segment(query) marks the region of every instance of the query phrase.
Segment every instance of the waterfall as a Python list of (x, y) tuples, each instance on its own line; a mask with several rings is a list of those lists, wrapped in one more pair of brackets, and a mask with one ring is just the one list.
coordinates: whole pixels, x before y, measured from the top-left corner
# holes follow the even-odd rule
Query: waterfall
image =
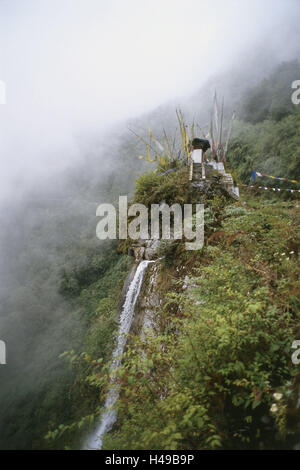
[[(135, 305), (141, 289), (144, 273), (149, 263), (154, 261), (141, 261), (136, 270), (134, 277), (129, 286), (122, 309), (118, 333), (117, 344), (113, 354), (112, 368), (115, 369), (121, 364), (121, 358), (126, 342), (128, 332), (129, 333), (134, 313)], [(119, 395), (119, 386), (113, 385), (113, 375), (110, 381), (112, 381), (104, 406), (101, 422), (92, 435), (88, 438), (87, 449), (101, 449), (103, 435), (111, 429), (116, 420), (116, 414), (113, 407)]]

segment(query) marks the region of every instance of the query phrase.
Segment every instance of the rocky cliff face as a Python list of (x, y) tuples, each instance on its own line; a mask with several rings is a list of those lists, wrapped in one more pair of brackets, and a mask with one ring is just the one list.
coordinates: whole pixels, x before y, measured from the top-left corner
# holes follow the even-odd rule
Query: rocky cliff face
[[(160, 279), (162, 268), (162, 260), (160, 257), (160, 249), (162, 244), (167, 242), (170, 246), (175, 241), (171, 239), (167, 241), (158, 239), (152, 240), (150, 239), (146, 240), (140, 239), (131, 244), (127, 254), (133, 257), (135, 262), (131, 272), (128, 277), (123, 290), (125, 293), (139, 263), (143, 260), (149, 260), (154, 261), (148, 267), (143, 280), (143, 283), (135, 309), (135, 313), (130, 332), (134, 335), (139, 335), (143, 337), (149, 329), (154, 328), (158, 313), (159, 307), (164, 302), (164, 291), (161, 287), (160, 283)], [(204, 180), (194, 181), (190, 183), (195, 199), (198, 203), (202, 203), (207, 197), (211, 198), (214, 196), (223, 197), (230, 201), (236, 199), (235, 195), (223, 184), (222, 175), (214, 175), (210, 169), (208, 178)], [(183, 289), (188, 289), (188, 277), (186, 276), (187, 282), (184, 283)]]
[(163, 296), (159, 288), (158, 279), (161, 269), (160, 260), (158, 260), (150, 264), (145, 275), (142, 288), (135, 309), (135, 314), (131, 328), (131, 333), (135, 335), (140, 335), (143, 340), (146, 334), (154, 328), (159, 314), (159, 307), (163, 300)]
[[(125, 293), (137, 269), (144, 260), (148, 261), (135, 307), (128, 342), (129, 353), (123, 360), (134, 366), (129, 380), (124, 374), (123, 389), (128, 393), (132, 383), (138, 383), (132, 394), (132, 401), (141, 392), (140, 422), (136, 436), (143, 432), (144, 405), (147, 394), (140, 379), (144, 375), (143, 354), (151, 362), (158, 360), (151, 350), (151, 344), (169, 344), (171, 354), (159, 359), (159, 364), (168, 370), (170, 363), (177, 374), (182, 374), (184, 382), (198, 407), (200, 391), (204, 402), (208, 403), (207, 418), (218, 425), (221, 414), (224, 438), (221, 446), (236, 448), (257, 448), (299, 448), (299, 380), (292, 394), (287, 381), (288, 374), (278, 373), (285, 364), (290, 364), (286, 351), (290, 340), (289, 325), (282, 313), (283, 294), (277, 295), (273, 272), (292, 283), (296, 281), (296, 265), (287, 257), (290, 272), (277, 258), (278, 244), (282, 253), (287, 252), (296, 253), (296, 249), (288, 245), (294, 236), (292, 229), (286, 241), (286, 225), (279, 220), (278, 213), (258, 201), (256, 206), (236, 202), (234, 196), (226, 186), (223, 176), (212, 171), (207, 178), (187, 182), (184, 171), (180, 177), (169, 180), (150, 178), (140, 187), (135, 200), (149, 207), (154, 204), (204, 203), (205, 241), (203, 249), (195, 252), (185, 250), (184, 240), (125, 240), (122, 253), (130, 253), (133, 265), (124, 288)], [(161, 406), (159, 389), (161, 368), (149, 366), (147, 372), (150, 382), (158, 384), (148, 401), (156, 400), (157, 408)], [(126, 395), (119, 419), (120, 429), (125, 421), (124, 436), (127, 432), (130, 416)], [(174, 390), (172, 377), (166, 381), (179, 400), (181, 386)], [(160, 421), (158, 428), (168, 425), (170, 410)], [(195, 428), (200, 440), (207, 434), (198, 423)], [(185, 368), (179, 369), (183, 363), (194, 369), (187, 380)], [(178, 344), (182, 344), (181, 355), (184, 362), (175, 364), (179, 349)], [(149, 410), (147, 429), (152, 425), (152, 416)], [(219, 384), (228, 388), (220, 393)], [(238, 431), (235, 436), (231, 431), (232, 425)], [(174, 345), (170, 338), (175, 331)], [(141, 445), (148, 443), (148, 434)], [(135, 342), (133, 335), (142, 339)], [(282, 352), (273, 354), (282, 346)], [(197, 376), (200, 367), (204, 371)], [(181, 331), (178, 325), (185, 325)], [(182, 407), (182, 420), (185, 412)], [(130, 442), (131, 431), (127, 437)], [(177, 427), (182, 431), (180, 422)], [(286, 289), (284, 295), (290, 294)]]

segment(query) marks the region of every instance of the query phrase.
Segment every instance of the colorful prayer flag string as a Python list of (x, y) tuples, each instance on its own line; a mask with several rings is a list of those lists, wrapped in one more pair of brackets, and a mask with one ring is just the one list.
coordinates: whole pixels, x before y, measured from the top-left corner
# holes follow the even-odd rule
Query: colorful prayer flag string
[(282, 181), (295, 183), (297, 184), (300, 183), (296, 180), (291, 180), (287, 178), (281, 177), (277, 177), (270, 175), (264, 174), (266, 173), (259, 172), (252, 170), (251, 172), (251, 176), (254, 181), (255, 181), (257, 176), (260, 177), (266, 177)]
[(253, 185), (241, 184), (237, 186), (241, 186), (253, 189), (271, 190), (279, 192), (284, 191), (288, 191), (292, 193), (296, 192), (300, 192), (300, 189), (285, 188), (271, 187), (261, 186)]

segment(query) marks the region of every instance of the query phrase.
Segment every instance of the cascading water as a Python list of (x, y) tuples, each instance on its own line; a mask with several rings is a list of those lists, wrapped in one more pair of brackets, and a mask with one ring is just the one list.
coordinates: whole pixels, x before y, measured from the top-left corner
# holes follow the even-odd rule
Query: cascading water
[[(141, 289), (144, 273), (149, 263), (154, 261), (141, 261), (137, 268), (134, 277), (129, 286), (123, 306), (121, 315), (117, 341), (117, 345), (113, 353), (112, 369), (116, 369), (121, 364), (121, 358), (126, 342), (128, 332), (129, 333), (134, 313), (135, 305)], [(116, 420), (116, 414), (113, 407), (119, 395), (119, 387), (112, 383), (109, 389), (107, 397), (104, 406), (104, 410), (100, 424), (88, 440), (86, 449), (101, 449), (102, 443), (102, 436), (111, 429)]]

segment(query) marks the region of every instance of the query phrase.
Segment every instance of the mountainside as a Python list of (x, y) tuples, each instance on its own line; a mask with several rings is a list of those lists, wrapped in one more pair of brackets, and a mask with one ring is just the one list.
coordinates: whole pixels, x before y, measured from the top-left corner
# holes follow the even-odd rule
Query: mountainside
[[(1, 240), (5, 250), (2, 263), (6, 270), (1, 289), (1, 338), (8, 343), (8, 365), (0, 369), (1, 384), (0, 397), (0, 449), (41, 449), (80, 448), (85, 437), (99, 421), (108, 389), (111, 357), (116, 342), (117, 322), (124, 295), (124, 283), (134, 264), (130, 241), (96, 240), (96, 206), (102, 202), (117, 204), (119, 195), (127, 194), (132, 201), (149, 206), (154, 203), (180, 204), (202, 202), (205, 207), (205, 244), (201, 251), (187, 251), (182, 240), (171, 243), (161, 242), (155, 256), (156, 262), (147, 268), (137, 305), (130, 338), (117, 377), (121, 390), (117, 406), (117, 421), (112, 431), (104, 436), (103, 449), (290, 448), (298, 443), (299, 410), (297, 406), (299, 375), (297, 366), (291, 362), (293, 340), (299, 339), (299, 193), (265, 191), (241, 186), (249, 183), (251, 170), (300, 181), (299, 150), (300, 109), (289, 101), (291, 81), (299, 77), (299, 62), (279, 66), (269, 77), (242, 95), (228, 152), (227, 168), (240, 186), (241, 200), (235, 201), (216, 186), (208, 194), (191, 191), (186, 166), (164, 176), (155, 171), (155, 164), (137, 158), (145, 149), (135, 136), (127, 135), (116, 145), (112, 142), (117, 129), (98, 147), (107, 156), (102, 164), (95, 148), (83, 164), (64, 177), (60, 185), (53, 181), (51, 189), (34, 193), (16, 208), (12, 209)], [(158, 134), (163, 136), (163, 128), (175, 135), (175, 128), (166, 111), (167, 123), (155, 113), (141, 118), (140, 127), (148, 127), (148, 121)], [(293, 183), (262, 178), (261, 185), (284, 189), (300, 187)], [(172, 164), (166, 158), (165, 169)], [(145, 324), (151, 327), (146, 336)]]
[(296, 336), (299, 319), (299, 266), (298, 262), (299, 238), (299, 205), (294, 202), (271, 203), (250, 198), (244, 195), (238, 203), (217, 196), (206, 200), (205, 235), (206, 242), (203, 250), (193, 252), (185, 250), (183, 241), (161, 244), (156, 257), (163, 258), (149, 267), (135, 312), (132, 334), (118, 377), (121, 384), (121, 395), (117, 408), (118, 421), (113, 431), (104, 436), (104, 449), (245, 449), (288, 448), (299, 442), (299, 435), (290, 433), (296, 413), (299, 419), (299, 408), (294, 409), (293, 399), (297, 402), (299, 391), (291, 386), (298, 369), (291, 361), (292, 344)]

